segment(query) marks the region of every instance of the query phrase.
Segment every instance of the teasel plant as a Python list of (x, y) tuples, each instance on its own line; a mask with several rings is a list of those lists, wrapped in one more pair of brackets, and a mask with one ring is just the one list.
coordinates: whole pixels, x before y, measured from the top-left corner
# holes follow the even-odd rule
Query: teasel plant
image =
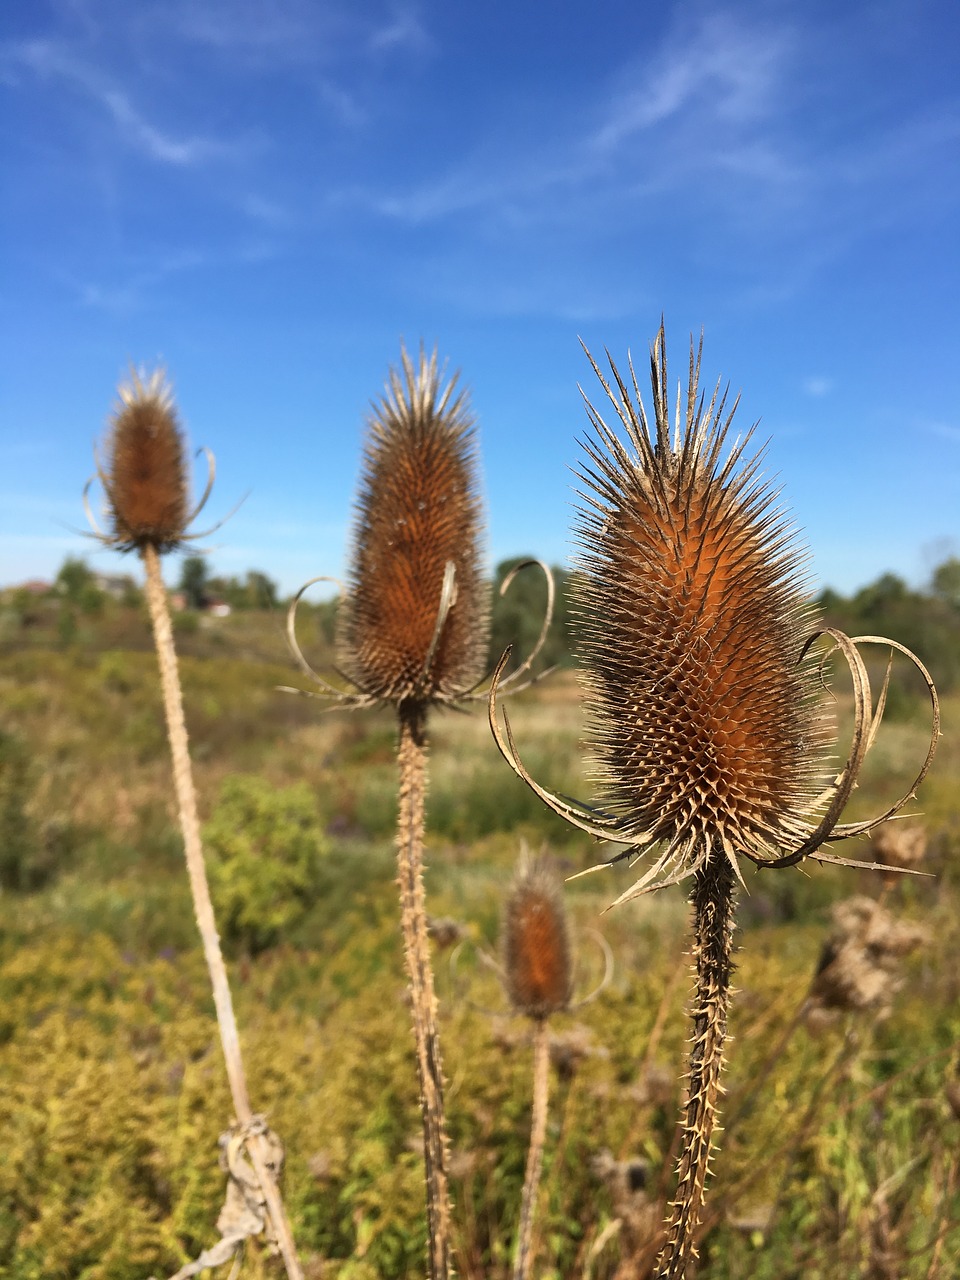
[[(533, 1021), (533, 1097), (531, 1135), (527, 1158), (513, 1268), (513, 1280), (527, 1280), (533, 1261), (533, 1232), (543, 1160), (548, 1114), (551, 1043), (548, 1022), (554, 1015), (572, 1012), (593, 1002), (608, 987), (614, 972), (613, 954), (605, 938), (595, 930), (586, 930), (602, 950), (604, 965), (602, 978), (587, 995), (574, 1000), (574, 950), (562, 886), (544, 845), (536, 856), (522, 840), (518, 867), (503, 907), (500, 931), (500, 954), (498, 959), (481, 946), (472, 946), (480, 963), (497, 976), (512, 1012)], [(451, 981), (459, 987), (458, 964), (468, 940), (462, 938), (450, 956)], [(460, 994), (475, 1010), (496, 1019), (502, 1015), (471, 1000)]]
[[(550, 1046), (548, 1021), (552, 1015), (571, 1010), (573, 993), (573, 961), (569, 927), (561, 886), (545, 856), (533, 858), (525, 846), (520, 866), (505, 905), (501, 930), (503, 984), (512, 1008), (533, 1021), (533, 1097), (531, 1135), (526, 1165), (513, 1270), (514, 1280), (527, 1280), (533, 1260), (533, 1232), (543, 1160), (548, 1114)], [(606, 962), (605, 976), (593, 993), (578, 1002), (578, 1007), (595, 998), (612, 977), (612, 956), (603, 938), (596, 934), (603, 948)]]
[[(443, 1074), (423, 881), (428, 715), (433, 708), (459, 708), (487, 698), (483, 690), (490, 626), (490, 590), (482, 566), (483, 511), (479, 490), (475, 421), (466, 390), (458, 389), (458, 373), (445, 382), (435, 348), (429, 357), (422, 346), (416, 362), (402, 346), (400, 368), (391, 367), (383, 396), (371, 405), (356, 514), (351, 565), (346, 587), (325, 575), (308, 580), (292, 600), (287, 616), (287, 638), (295, 662), (318, 690), (288, 690), (322, 699), (329, 708), (361, 709), (387, 704), (397, 712), (399, 788), (397, 850), (402, 934), (411, 998), (423, 1121), (426, 1179), (429, 1277), (438, 1280), (451, 1275), (448, 1153), (443, 1094)], [(337, 639), (339, 687), (317, 673), (304, 656), (296, 634), (297, 607), (305, 592), (318, 582), (334, 582), (342, 590)], [(503, 593), (521, 569), (535, 565), (546, 575), (547, 607), (536, 647), (501, 685), (514, 692), (534, 682), (530, 672), (550, 629), (555, 588), (548, 566), (531, 559), (517, 566), (500, 587)]]
[[(518, 753), (507, 716), (498, 711), (499, 680), (509, 656), (505, 653), (490, 685), (489, 716), (494, 738), (511, 768), (559, 815), (593, 837), (627, 846), (601, 867), (650, 854), (652, 863), (613, 905), (689, 880), (691, 891), (695, 986), (688, 1082), (677, 1185), (655, 1276), (683, 1278), (694, 1258), (718, 1106), (730, 991), (735, 900), (744, 858), (763, 870), (796, 866), (806, 861), (861, 867), (876, 865), (839, 857), (826, 844), (863, 835), (904, 808), (926, 775), (939, 739), (939, 705), (931, 676), (917, 657), (896, 641), (870, 636), (850, 637), (821, 623), (808, 596), (797, 533), (760, 471), (763, 453), (748, 451), (753, 431), (725, 447), (736, 406), (718, 384), (708, 402), (699, 389), (702, 344), (691, 343), (687, 389), (679, 388), (671, 415), (663, 323), (651, 350), (653, 421), (649, 422), (631, 360), (628, 385), (609, 356), (611, 381), (586, 351), (619, 425), (611, 428), (584, 393), (592, 433), (584, 443), (578, 530), (582, 551), (573, 585), (583, 684), (599, 799), (596, 808), (552, 794), (531, 777)], [(863, 822), (840, 821), (880, 725), (894, 653), (905, 654), (925, 682), (932, 709), (931, 737), (924, 761), (906, 793), (884, 812)], [(844, 659), (853, 681), (854, 723), (847, 759), (829, 785), (828, 753), (835, 736), (823, 703), (825, 662), (836, 652)], [(874, 699), (861, 647), (880, 644), (890, 652), (881, 689)]]
[(103, 457), (96, 456), (96, 476), (103, 490), (108, 527), (101, 529), (88, 499), (93, 478), (85, 486), (83, 499), (94, 537), (105, 546), (139, 554), (144, 566), (146, 594), (157, 654), (179, 815), (194, 909), (210, 978), (231, 1096), (240, 1138), (252, 1164), (274, 1235), (290, 1280), (302, 1280), (303, 1275), (278, 1185), (277, 1142), (251, 1104), (228, 977), (221, 949), (206, 873), (179, 672), (160, 557), (214, 531), (188, 532), (189, 526), (205, 507), (215, 480), (215, 460), (210, 450), (201, 450), (208, 462), (208, 479), (199, 503), (190, 504), (187, 450), (170, 383), (162, 368), (149, 373), (131, 369), (129, 380), (118, 386), (118, 401), (109, 423)]

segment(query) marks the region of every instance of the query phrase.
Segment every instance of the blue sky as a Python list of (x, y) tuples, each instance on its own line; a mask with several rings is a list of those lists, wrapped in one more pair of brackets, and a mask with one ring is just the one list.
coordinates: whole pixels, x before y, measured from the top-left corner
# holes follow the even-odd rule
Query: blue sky
[(643, 364), (662, 311), (675, 375), (682, 371), (690, 332), (705, 328), (704, 374), (743, 390), (740, 421), (771, 441), (767, 461), (812, 549), (814, 581), (848, 591), (890, 569), (919, 584), (938, 560), (960, 552), (960, 11), (951, 1), (710, 3), (383, 3), (371, 0), (7, 0), (0, 15), (0, 583), (53, 574), (66, 553), (90, 554), (93, 566), (116, 572), (121, 560), (82, 541), (81, 491), (119, 379), (130, 362), (167, 364), (192, 445), (210, 445), (219, 459), (213, 518), (249, 490), (244, 506), (211, 541), (214, 572), (262, 568), (290, 591), (312, 574), (344, 572), (366, 409), (405, 342), (435, 344), (470, 387), (480, 430), (491, 562), (518, 552), (567, 561), (575, 466), (586, 421), (576, 384), (595, 392), (579, 342)]

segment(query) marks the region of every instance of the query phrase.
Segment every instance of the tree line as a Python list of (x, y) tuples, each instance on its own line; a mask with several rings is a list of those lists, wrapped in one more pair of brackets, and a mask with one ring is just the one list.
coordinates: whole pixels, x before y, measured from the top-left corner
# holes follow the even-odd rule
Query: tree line
[[(894, 573), (885, 573), (847, 597), (828, 587), (816, 600), (826, 624), (852, 635), (882, 634), (893, 637), (917, 653), (932, 672), (941, 691), (946, 692), (960, 686), (960, 558), (951, 556), (935, 567), (927, 584), (914, 588)], [(507, 645), (513, 645), (513, 666), (535, 647), (547, 605), (547, 586), (543, 574), (533, 566), (520, 572), (502, 596), (499, 589), (522, 558), (516, 557), (498, 563), (493, 579), (490, 660), (495, 663)], [(286, 603), (274, 579), (254, 568), (237, 577), (214, 573), (206, 556), (186, 556), (181, 563), (176, 591), (187, 609), (199, 610), (222, 603), (237, 611), (283, 608)], [(86, 614), (98, 613), (110, 597), (132, 607), (142, 604), (141, 590), (131, 577), (97, 575), (82, 558), (67, 557), (53, 582), (53, 594)], [(554, 565), (556, 596), (553, 623), (537, 667), (575, 666), (575, 625), (571, 610), (573, 572)], [(330, 641), (335, 634), (336, 600), (303, 605), (314, 613), (319, 631)]]

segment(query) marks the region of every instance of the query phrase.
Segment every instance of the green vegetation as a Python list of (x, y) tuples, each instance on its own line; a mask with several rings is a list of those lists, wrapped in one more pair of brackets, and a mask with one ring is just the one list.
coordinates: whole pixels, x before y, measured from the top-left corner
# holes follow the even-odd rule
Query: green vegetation
[[(28, 622), (0, 631), (0, 1136), (0, 1275), (15, 1280), (138, 1280), (170, 1274), (211, 1242), (224, 1188), (215, 1146), (230, 1104), (173, 812), (155, 663), (141, 607), (106, 594), (98, 612), (56, 597), (29, 603)], [(194, 633), (180, 636), (186, 708), (215, 883), (235, 906), (232, 976), (251, 1089), (288, 1145), (284, 1194), (309, 1276), (335, 1280), (392, 1280), (421, 1274), (425, 1235), (415, 1073), (396, 913), (392, 844), (396, 791), (392, 714), (321, 714), (312, 701), (275, 690), (299, 682), (285, 653), (280, 613), (250, 609), (221, 619), (199, 615)], [(960, 1047), (958, 815), (960, 695), (945, 699), (943, 743), (920, 802), (931, 836), (930, 879), (912, 878), (887, 893), (886, 907), (927, 927), (932, 941), (903, 964), (889, 1015), (839, 1013), (824, 1024), (790, 1024), (810, 988), (834, 903), (854, 893), (881, 894), (870, 874), (821, 868), (752, 875), (740, 922), (748, 935), (738, 959), (723, 1154), (708, 1198), (701, 1280), (858, 1277), (946, 1280), (960, 1271), (960, 1123), (952, 1093)], [(686, 902), (676, 890), (602, 914), (631, 873), (613, 869), (567, 885), (580, 995), (596, 983), (601, 957), (588, 930), (601, 928), (616, 956), (615, 981), (596, 1003), (555, 1020), (554, 1069), (533, 1271), (546, 1280), (626, 1280), (670, 1184), (684, 1038)], [(567, 875), (591, 865), (599, 851), (539, 805), (498, 760), (480, 706), (475, 715), (439, 714), (433, 723), (427, 857), (430, 912), (458, 920), (467, 935), (453, 975), (442, 950), (435, 954), (448, 1091), (456, 1263), (464, 1280), (499, 1280), (509, 1274), (529, 1132), (531, 1048), (526, 1020), (508, 1017), (496, 978), (476, 959), (478, 944), (492, 950), (520, 839), (549, 843)], [(563, 794), (587, 794), (575, 674), (561, 671), (509, 707), (518, 742), (536, 776)], [(907, 784), (924, 732), (915, 685), (903, 685), (902, 717), (881, 728), (854, 819)], [(826, 601), (832, 622), (912, 641), (887, 613), (902, 596), (881, 591), (882, 613), (856, 622)], [(325, 604), (303, 614), (313, 665), (329, 660), (333, 610)], [(942, 594), (906, 592), (947, 621), (956, 605), (945, 573)], [(926, 655), (945, 683), (960, 631), (944, 623), (943, 651)], [(241, 1276), (276, 1277), (279, 1264), (251, 1243)], [(69, 644), (57, 632), (67, 607), (77, 622)], [(838, 681), (841, 720), (850, 708)]]
[(212, 897), (224, 941), (255, 954), (285, 939), (319, 895), (321, 866), (328, 852), (315, 796), (305, 783), (278, 789), (261, 777), (238, 775), (225, 780), (218, 803), (202, 834), (208, 858)]

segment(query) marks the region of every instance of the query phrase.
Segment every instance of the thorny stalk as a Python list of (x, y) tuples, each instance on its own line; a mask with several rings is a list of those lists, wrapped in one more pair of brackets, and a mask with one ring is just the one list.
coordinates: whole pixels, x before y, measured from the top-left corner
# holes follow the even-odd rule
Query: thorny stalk
[(433, 978), (428, 939), (423, 878), (424, 808), (426, 785), (426, 707), (420, 703), (401, 703), (399, 710), (399, 747), (398, 878), (401, 900), (401, 923), (406, 963), (410, 986), (420, 1088), (426, 1172), (429, 1251), (428, 1259), (430, 1280), (442, 1280), (450, 1275), (450, 1206), (447, 1171), (447, 1141), (444, 1116), (443, 1075)]
[(547, 1018), (541, 1017), (534, 1020), (534, 1059), (533, 1100), (531, 1134), (522, 1195), (520, 1219), (512, 1280), (527, 1280), (532, 1262), (532, 1245), (536, 1203), (540, 1182), (547, 1123), (549, 1083), (549, 1034)]
[[(176, 654), (157, 548), (148, 542), (140, 548), (146, 574), (146, 592), (157, 652), (178, 806), (194, 909), (210, 976), (227, 1074), (236, 1118), (243, 1127), (252, 1124), (253, 1118), (227, 974), (220, 946), (205, 868)], [(304, 1280), (277, 1183), (268, 1165), (265, 1139), (253, 1134), (246, 1146), (263, 1193), (289, 1280)]]
[(719, 1097), (732, 968), (731, 949), (735, 895), (733, 871), (728, 861), (717, 861), (695, 875), (692, 894), (696, 995), (693, 1013), (693, 1039), (690, 1054), (689, 1085), (684, 1122), (684, 1145), (678, 1169), (678, 1186), (667, 1231), (667, 1238), (656, 1264), (655, 1275), (666, 1280), (683, 1280), (688, 1260), (696, 1254), (692, 1243), (699, 1223)]

